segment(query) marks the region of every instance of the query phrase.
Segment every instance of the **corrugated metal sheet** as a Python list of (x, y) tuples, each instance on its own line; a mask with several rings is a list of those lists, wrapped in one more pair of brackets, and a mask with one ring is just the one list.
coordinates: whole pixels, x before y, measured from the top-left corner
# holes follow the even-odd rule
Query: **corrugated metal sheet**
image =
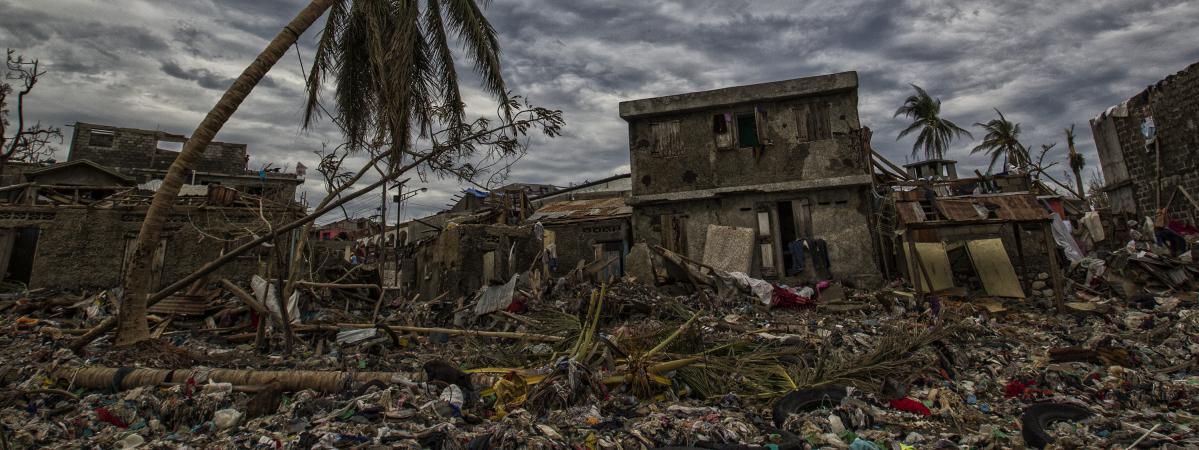
[(925, 215), (919, 203), (914, 201), (910, 202), (898, 202), (896, 205), (897, 212), (900, 219), (901, 223), (913, 223), (926, 221)]
[(547, 204), (538, 209), (528, 220), (533, 221), (550, 222), (554, 221), (588, 219), (601, 219), (626, 216), (631, 214), (632, 208), (625, 204), (625, 197), (561, 201)]
[(928, 218), (922, 213), (918, 202), (897, 202), (897, 210), (901, 224), (909, 224), (927, 222), (943, 223), (985, 220), (1006, 221), (1027, 221), (1048, 220), (1049, 212), (1038, 202), (1036, 196), (1028, 193), (1012, 193), (1010, 194), (946, 197), (938, 197), (934, 203), (941, 218)]

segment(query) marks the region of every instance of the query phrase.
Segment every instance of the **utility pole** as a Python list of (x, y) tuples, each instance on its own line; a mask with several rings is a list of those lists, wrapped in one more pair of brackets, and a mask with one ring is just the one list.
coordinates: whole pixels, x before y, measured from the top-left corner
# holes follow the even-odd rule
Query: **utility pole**
[(384, 269), (385, 257), (384, 259), (386, 245), (385, 241), (387, 225), (386, 224), (387, 215), (388, 191), (386, 181), (381, 187), (381, 204), (379, 210), (379, 215), (380, 221), (378, 238), (377, 255), (378, 272), (380, 277), (380, 289), (382, 289), (382, 282), (385, 273)]
[(399, 237), (399, 232), (398, 228), (401, 221), (401, 217), (403, 202), (403, 191), (404, 183), (401, 181), (397, 186), (397, 193), (394, 198), (397, 204), (396, 209), (396, 223), (397, 231), (393, 249), (392, 250), (395, 268), (393, 281), (395, 286), (400, 286), (401, 261), (399, 249), (401, 243)]

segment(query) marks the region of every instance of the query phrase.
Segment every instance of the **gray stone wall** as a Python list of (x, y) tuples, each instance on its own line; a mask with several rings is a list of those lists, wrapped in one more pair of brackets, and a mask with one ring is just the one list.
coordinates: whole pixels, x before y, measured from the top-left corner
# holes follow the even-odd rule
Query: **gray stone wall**
[[(119, 286), (127, 241), (136, 238), (144, 214), (138, 211), (114, 209), (107, 210), (58, 208), (47, 215), (47, 208), (32, 208), (33, 214), (23, 214), (20, 207), (9, 207), (0, 212), (0, 228), (36, 227), (39, 231), (30, 284), (30, 288), (101, 289)], [(161, 279), (163, 286), (189, 274), (202, 265), (220, 256), (225, 243), (202, 234), (198, 229), (211, 236), (222, 237), (228, 232), (244, 231), (243, 226), (254, 227), (257, 218), (242, 211), (221, 211), (211, 209), (173, 215), (164, 229), (164, 238), (167, 242)], [(259, 255), (252, 252), (219, 270), (219, 276), (244, 281), (256, 272)], [(227, 222), (226, 218), (238, 220), (234, 223)]]

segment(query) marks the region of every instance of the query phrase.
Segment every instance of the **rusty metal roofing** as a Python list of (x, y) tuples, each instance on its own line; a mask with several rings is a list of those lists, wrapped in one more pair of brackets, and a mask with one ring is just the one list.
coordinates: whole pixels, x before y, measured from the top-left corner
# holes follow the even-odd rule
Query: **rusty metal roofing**
[(1007, 221), (1040, 221), (1049, 219), (1049, 213), (1037, 200), (1036, 196), (1028, 193), (1011, 193), (1007, 194), (937, 197), (934, 203), (940, 217), (925, 217), (921, 214), (914, 214), (920, 207), (918, 202), (910, 202), (900, 201), (896, 203), (900, 221), (905, 224), (922, 223), (940, 223), (990, 221), (1002, 222)]
[(572, 200), (559, 201), (547, 204), (538, 209), (528, 220), (545, 222), (575, 220), (597, 220), (611, 218), (624, 217), (631, 214), (632, 208), (625, 203), (625, 198), (621, 197), (611, 198)]

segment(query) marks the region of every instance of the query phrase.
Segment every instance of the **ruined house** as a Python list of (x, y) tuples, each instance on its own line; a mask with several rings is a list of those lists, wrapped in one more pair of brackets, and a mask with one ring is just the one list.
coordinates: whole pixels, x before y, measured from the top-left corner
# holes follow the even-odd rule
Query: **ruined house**
[[(143, 183), (152, 188), (155, 180), (161, 180), (186, 141), (186, 136), (159, 131), (91, 124), (79, 122), (75, 124), (68, 161), (88, 160), (132, 177), (139, 183)], [(304, 181), (295, 173), (282, 173), (282, 167), (268, 167), (258, 170), (247, 169), (249, 158), (246, 144), (218, 142), (214, 141), (209, 144), (189, 176), (188, 185), (218, 185), (281, 203), (293, 202), (297, 186)]]
[[(722, 268), (746, 271), (752, 276), (777, 280), (808, 280), (828, 277), (854, 282), (864, 286), (880, 283), (878, 256), (872, 234), (871, 164), (862, 144), (857, 107), (857, 73), (842, 73), (622, 102), (619, 114), (629, 123), (632, 195), (627, 202), (632, 206), (633, 238), (679, 252), (699, 262), (723, 261)], [(798, 259), (791, 249), (808, 249), (807, 239), (821, 239), (827, 246), (828, 267), (818, 267), (808, 250)]]
[(547, 196), (533, 199), (531, 203), (537, 208), (535, 213), (527, 219), (527, 223), (541, 224), (544, 229), (543, 245), (549, 262), (550, 274), (561, 276), (583, 264), (589, 264), (600, 280), (624, 276), (625, 258), (632, 244), (631, 209), (627, 204), (629, 174), (624, 174), (561, 190)]
[[(158, 183), (178, 152), (159, 148), (161, 142), (179, 143), (183, 137), (155, 131), (111, 127), (79, 123), (76, 127), (67, 162), (47, 165), (23, 165), (18, 173), (7, 173), (9, 184), (0, 188), (0, 271), (8, 280), (27, 284), (31, 288), (100, 289), (119, 285), (129, 250), (137, 234)], [(198, 267), (266, 229), (268, 222), (277, 224), (301, 216), (303, 211), (293, 200), (295, 188), (301, 181), (295, 174), (251, 174), (246, 168), (245, 144), (214, 143), (176, 200), (173, 214), (168, 220), (151, 269), (153, 283), (159, 287), (193, 272)], [(220, 276), (242, 280), (255, 273), (261, 255), (252, 252), (220, 270)]]
[(1196, 223), (1195, 215), (1199, 208), (1199, 136), (1199, 62), (1150, 86), (1133, 96), (1105, 110), (1090, 121), (1106, 185), (1104, 189), (1109, 194), (1111, 212), (1140, 217), (1151, 216), (1157, 208), (1167, 208), (1171, 218)]

